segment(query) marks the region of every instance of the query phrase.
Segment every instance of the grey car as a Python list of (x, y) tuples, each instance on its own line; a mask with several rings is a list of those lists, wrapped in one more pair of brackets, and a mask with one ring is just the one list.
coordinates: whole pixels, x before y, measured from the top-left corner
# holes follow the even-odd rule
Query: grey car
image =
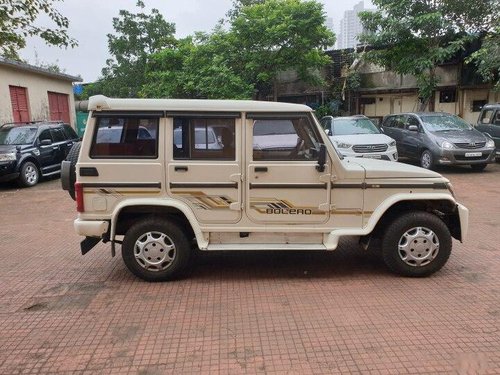
[(412, 158), (419, 161), (422, 168), (431, 169), (437, 165), (469, 165), (475, 170), (482, 170), (495, 159), (495, 143), (490, 137), (476, 130), (459, 117), (448, 113), (428, 112), (426, 113), (407, 113), (385, 116), (382, 124), (382, 128), (385, 134), (396, 140), (398, 152), (400, 156)]
[(500, 103), (495, 104), (488, 104), (483, 107), (477, 122), (476, 129), (480, 131), (493, 139), (495, 143), (496, 149), (496, 160), (500, 163)]

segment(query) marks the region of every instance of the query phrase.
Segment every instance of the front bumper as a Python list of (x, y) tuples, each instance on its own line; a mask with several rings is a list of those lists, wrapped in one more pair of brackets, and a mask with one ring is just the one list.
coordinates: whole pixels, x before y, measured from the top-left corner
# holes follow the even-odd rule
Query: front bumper
[(397, 161), (398, 157), (397, 148), (393, 147), (388, 149), (388, 150), (384, 152), (364, 153), (357, 153), (351, 150), (338, 149), (341, 154), (345, 157), (362, 158), (370, 158), (389, 161)]
[(494, 162), (496, 154), (495, 149), (461, 149), (441, 150), (439, 154), (436, 157), (436, 163), (443, 165), (466, 165), (479, 164), (490, 163)]
[(4, 182), (9, 181), (16, 179), (19, 175), (20, 174), (16, 169), (16, 161), (10, 161), (6, 162), (0, 162), (0, 182)]

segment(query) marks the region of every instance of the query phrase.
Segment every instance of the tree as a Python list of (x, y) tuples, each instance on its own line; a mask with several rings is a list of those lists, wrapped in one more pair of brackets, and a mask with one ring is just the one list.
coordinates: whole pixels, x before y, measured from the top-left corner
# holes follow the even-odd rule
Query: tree
[(378, 9), (374, 12), (361, 12), (360, 17), (366, 31), (359, 40), (369, 45), (372, 49), (364, 54), (365, 59), (400, 74), (410, 74), (416, 77), (420, 97), (422, 102), (420, 110), (425, 110), (438, 82), (435, 71), (437, 65), (444, 62), (453, 56), (480, 33), (490, 28), (495, 12), (492, 0), (478, 0), (472, 3), (459, 0), (372, 0)]
[(481, 48), (470, 56), (467, 60), (468, 63), (475, 63), (479, 73), (486, 82), (493, 82), (495, 91), (500, 91), (500, 25), (498, 25), (483, 39)]
[(253, 86), (242, 79), (230, 66), (226, 57), (226, 52), (231, 47), (227, 45), (227, 34), (219, 27), (212, 34), (198, 33), (193, 37), (189, 37), (178, 41), (175, 47), (166, 49), (151, 56), (148, 66), (147, 80), (141, 91), (141, 96), (150, 97), (204, 98), (211, 99), (244, 99), (251, 98), (253, 91)]
[[(38, 36), (50, 45), (65, 47), (75, 47), (78, 43), (68, 35), (67, 31), (69, 24), (69, 20), (54, 8), (54, 2), (61, 0), (0, 0), (0, 55), (8, 58), (19, 59), (18, 51), (26, 46), (26, 38), (32, 36)], [(36, 22), (40, 15), (44, 15), (55, 24), (55, 27), (46, 27), (37, 25)]]
[(331, 61), (322, 51), (334, 43), (334, 36), (325, 25), (325, 14), (322, 5), (315, 1), (287, 0), (268, 0), (264, 2), (241, 7), (236, 17), (231, 22), (230, 36), (232, 40), (233, 49), (231, 63), (237, 72), (238, 70), (247, 82), (254, 82), (256, 87), (263, 86), (272, 86), (274, 100), (277, 100), (277, 79), (280, 72), (291, 70), (296, 71), (301, 79), (310, 83), (319, 83), (321, 80), (317, 71)]
[(145, 7), (143, 1), (138, 1), (137, 6), (142, 10), (135, 14), (125, 10), (119, 10), (119, 17), (113, 18), (113, 26), (115, 34), (108, 34), (108, 47), (112, 58), (107, 60), (107, 65), (102, 71), (103, 78), (95, 85), (94, 89), (100, 88), (102, 94), (116, 97), (136, 97), (145, 81), (146, 65), (149, 56), (162, 50), (173, 46), (175, 42), (175, 25), (166, 21), (157, 9), (152, 9), (151, 14), (147, 14), (142, 11)]

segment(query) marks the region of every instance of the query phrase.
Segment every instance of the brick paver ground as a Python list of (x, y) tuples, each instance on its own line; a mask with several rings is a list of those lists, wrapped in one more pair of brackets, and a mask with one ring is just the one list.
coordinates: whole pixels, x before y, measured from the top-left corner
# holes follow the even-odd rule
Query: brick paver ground
[(453, 183), (460, 201), (471, 209), (470, 236), (465, 244), (456, 243), (449, 262), (440, 273), (425, 279), (400, 278), (389, 274), (376, 256), (362, 252), (353, 240), (343, 241), (337, 251), (329, 253), (250, 253), (197, 255), (187, 280), (157, 284), (143, 282), (128, 273), (119, 255), (112, 260), (108, 246), (100, 245), (83, 258), (78, 251), (79, 237), (73, 233), (74, 203), (59, 187), (59, 180), (46, 181), (34, 188), (21, 190), (12, 185), (0, 186), (0, 374), (62, 373), (75, 374), (125, 374), (202, 373), (227, 374), (250, 373), (281, 374), (413, 373), (500, 374), (500, 164), (495, 164), (478, 174), (464, 168), (441, 170)]

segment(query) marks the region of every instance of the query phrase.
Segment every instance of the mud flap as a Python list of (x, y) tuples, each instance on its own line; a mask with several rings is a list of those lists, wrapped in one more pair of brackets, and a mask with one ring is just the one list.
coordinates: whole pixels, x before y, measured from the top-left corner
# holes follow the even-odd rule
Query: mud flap
[(101, 240), (100, 238), (94, 237), (86, 237), (82, 242), (81, 240), (80, 246), (82, 255), (84, 255), (87, 253), (98, 244)]

